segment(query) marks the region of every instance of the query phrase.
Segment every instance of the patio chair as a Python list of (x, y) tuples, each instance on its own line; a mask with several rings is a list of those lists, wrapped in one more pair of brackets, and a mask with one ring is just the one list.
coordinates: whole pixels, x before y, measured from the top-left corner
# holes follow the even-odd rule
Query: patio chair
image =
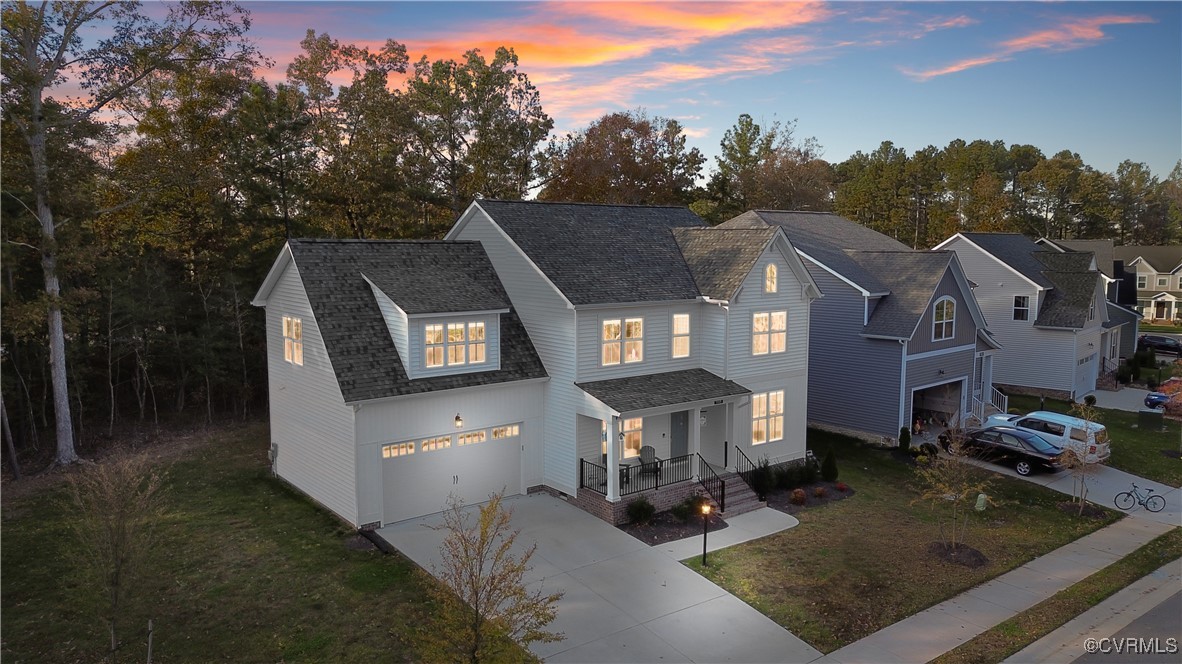
[(656, 457), (654, 448), (650, 446), (642, 446), (640, 450), (640, 474), (659, 474), (663, 463), (662, 459)]

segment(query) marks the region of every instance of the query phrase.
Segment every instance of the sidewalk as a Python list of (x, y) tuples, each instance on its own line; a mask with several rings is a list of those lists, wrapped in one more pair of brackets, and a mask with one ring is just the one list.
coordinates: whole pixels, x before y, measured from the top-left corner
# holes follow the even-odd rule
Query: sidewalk
[(1134, 518), (1125, 518), (1118, 522), (1057, 549), (974, 589), (916, 614), (817, 660), (816, 664), (898, 664), (927, 662), (951, 650), (1005, 620), (1039, 603), (1125, 556), (1156, 537), (1170, 530), (1172, 525)]

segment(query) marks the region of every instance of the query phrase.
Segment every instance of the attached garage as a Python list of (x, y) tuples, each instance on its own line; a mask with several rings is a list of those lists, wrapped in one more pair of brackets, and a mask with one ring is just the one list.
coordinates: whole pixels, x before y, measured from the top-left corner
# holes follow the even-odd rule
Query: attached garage
[(1096, 351), (1086, 356), (1078, 359), (1074, 378), (1073, 391), (1073, 397), (1078, 398), (1095, 391), (1096, 380), (1098, 373), (1099, 355)]
[(505, 495), (521, 494), (521, 424), (511, 424), (485, 429), (480, 429), (381, 446), (383, 493), (383, 523), (390, 523), (442, 511), (453, 494), (467, 505), (486, 502), (491, 494), (503, 491)]
[(964, 379), (912, 390), (912, 423), (917, 419), (923, 420), (926, 428), (942, 429), (960, 424), (960, 414), (963, 408)]

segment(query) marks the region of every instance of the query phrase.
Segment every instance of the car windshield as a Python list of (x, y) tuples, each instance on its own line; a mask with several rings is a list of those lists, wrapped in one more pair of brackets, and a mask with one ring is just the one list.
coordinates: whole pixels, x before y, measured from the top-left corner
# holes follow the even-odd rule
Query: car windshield
[(1060, 452), (1059, 448), (1037, 435), (1030, 435), (1026, 440), (1027, 444), (1032, 448), (1040, 452), (1048, 454), (1056, 454)]

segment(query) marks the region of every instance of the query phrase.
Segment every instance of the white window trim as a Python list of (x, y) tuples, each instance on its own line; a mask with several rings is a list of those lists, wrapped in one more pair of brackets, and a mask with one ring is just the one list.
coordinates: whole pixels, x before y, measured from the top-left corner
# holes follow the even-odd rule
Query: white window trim
[(1137, 275), (1137, 289), (1143, 290), (1148, 288), (1148, 275)]
[(778, 292), (778, 268), (774, 263), (770, 263), (765, 267), (764, 284), (764, 294), (774, 294)]
[[(600, 361), (600, 366), (616, 366), (622, 363), (622, 349), (623, 323), (622, 319), (605, 319), (600, 322), (600, 340), (601, 344)], [(607, 329), (608, 325), (614, 325), (617, 330), (617, 336), (613, 339), (607, 338)], [(615, 354), (615, 361), (611, 362), (607, 361), (607, 350), (614, 346)]]
[[(672, 358), (677, 359), (685, 358), (690, 356), (692, 352), (692, 320), (690, 314), (686, 313), (678, 313), (672, 315), (671, 324), (671, 354)], [(677, 333), (677, 322), (679, 318), (685, 318), (685, 333), (681, 334)], [(685, 352), (682, 354), (678, 354), (677, 343), (680, 339), (685, 339)]]
[[(1014, 303), (1012, 320), (1017, 321), (1029, 321), (1030, 317), (1030, 296), (1014, 296)], [(1024, 312), (1025, 316), (1021, 318), (1017, 317), (1019, 312)], [(1021, 307), (1019, 304), (1019, 298), (1023, 301)]]
[(286, 362), (299, 366), (303, 366), (302, 322), (300, 318), (289, 316), (282, 316), (282, 334), (284, 341), (284, 358)]
[[(751, 414), (752, 418), (751, 435), (751, 445), (755, 446), (784, 440), (784, 413), (785, 407), (784, 390), (774, 390), (765, 393), (753, 394), (751, 398)], [(763, 423), (764, 441), (756, 441), (756, 427), (759, 422)], [(777, 396), (779, 401), (779, 411), (772, 411), (773, 396)], [(772, 423), (778, 423), (778, 435), (773, 435)], [(756, 403), (763, 403), (762, 414), (759, 414)]]
[[(428, 369), (437, 369), (445, 367), (456, 367), (486, 364), (488, 357), (487, 353), (488, 323), (482, 320), (465, 320), (463, 321), (436, 321), (423, 324), (423, 366)], [(428, 343), (429, 331), (433, 327), (439, 327), (441, 331), (441, 343)], [(437, 348), (442, 349), (442, 363), (432, 364), (429, 359), (431, 350)], [(452, 328), (459, 326), (463, 338), (454, 342), (449, 339)], [(462, 348), (463, 361), (456, 362), (452, 361), (453, 349)], [(474, 342), (472, 338), (472, 331), (477, 328), (482, 329), (482, 338)], [(474, 348), (480, 348), (481, 360), (472, 360)]]
[[(621, 424), (621, 429), (623, 436), (623, 443), (621, 446), (621, 451), (624, 459), (638, 457), (643, 446), (643, 417), (635, 418), (623, 418)], [(628, 442), (634, 437), (636, 443), (634, 449), (629, 448)]]
[[(751, 350), (753, 356), (784, 353), (787, 349), (787, 310), (775, 311), (753, 312), (752, 317), (752, 325)], [(767, 316), (767, 331), (756, 331), (756, 320), (763, 316)], [(757, 341), (758, 337), (766, 337), (766, 350), (760, 352), (757, 348)], [(783, 329), (775, 329), (773, 322), (777, 316), (782, 316), (784, 323)], [(777, 337), (782, 339), (779, 350), (775, 349), (773, 342)]]
[[(947, 341), (955, 338), (956, 332), (956, 315), (957, 303), (954, 297), (945, 295), (939, 298), (934, 304), (932, 310), (933, 315), (932, 332), (932, 342)], [(941, 303), (948, 301), (952, 303), (952, 315), (950, 319), (941, 321), (937, 317)], [(939, 326), (947, 326), (950, 332), (947, 336), (943, 336), (937, 337), (936, 331)]]
[[(644, 358), (644, 336), (645, 320), (643, 317), (625, 318), (621, 332), (622, 352), (621, 357), (624, 364), (633, 364), (643, 362)], [(640, 332), (639, 336), (631, 337), (628, 336), (628, 329), (630, 324), (638, 324)], [(629, 345), (635, 345), (639, 350), (639, 355), (632, 360), (629, 356)]]
[(1168, 287), (1168, 277), (1159, 276), (1156, 280), (1157, 287), (1164, 288)]

